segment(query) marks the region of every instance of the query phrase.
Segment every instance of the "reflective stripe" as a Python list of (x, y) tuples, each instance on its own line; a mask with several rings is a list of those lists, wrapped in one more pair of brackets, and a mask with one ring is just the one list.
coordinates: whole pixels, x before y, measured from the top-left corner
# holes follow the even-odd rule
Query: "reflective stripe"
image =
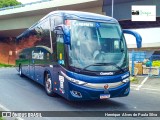
[(125, 84), (123, 83), (120, 81), (121, 82), (110, 83), (88, 83), (83, 86), (85, 86), (91, 88), (100, 89), (104, 89), (104, 86), (107, 84), (109, 85), (109, 88), (113, 88), (123, 85), (121, 84)]
[(109, 88), (113, 88), (123, 85), (124, 84), (126, 83), (124, 83), (120, 81), (121, 82), (110, 83), (87, 83), (83, 81), (77, 80), (68, 76), (64, 73), (61, 71), (61, 74), (67, 79), (72, 82), (76, 83), (77, 81), (85, 83), (83, 85), (83, 86), (96, 89), (104, 89), (104, 86), (107, 84), (109, 85)]

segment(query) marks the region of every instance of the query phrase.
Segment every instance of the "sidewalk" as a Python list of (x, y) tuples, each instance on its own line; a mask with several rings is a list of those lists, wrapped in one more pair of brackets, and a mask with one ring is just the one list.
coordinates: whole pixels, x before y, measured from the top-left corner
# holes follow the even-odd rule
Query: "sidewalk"
[(144, 76), (138, 76), (134, 77), (137, 79), (135, 81), (131, 81), (131, 88), (137, 90), (143, 89), (148, 90), (159, 91), (160, 93), (160, 78), (156, 77), (158, 78), (147, 76), (148, 75)]

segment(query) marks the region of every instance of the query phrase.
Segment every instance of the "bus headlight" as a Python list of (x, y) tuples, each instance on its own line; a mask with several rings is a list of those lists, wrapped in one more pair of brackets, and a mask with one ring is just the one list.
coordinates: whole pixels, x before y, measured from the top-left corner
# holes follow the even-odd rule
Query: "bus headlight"
[(64, 73), (61, 71), (61, 74), (68, 80), (74, 83), (79, 85), (83, 85), (88, 84), (86, 82), (75, 79), (68, 76)]
[[(71, 78), (71, 80), (70, 81), (79, 85), (83, 85), (87, 83), (86, 82), (75, 79)], [(69, 80), (69, 79), (68, 78), (68, 80)]]
[(127, 78), (121, 81), (124, 83), (126, 83), (130, 81), (130, 80), (131, 79)]

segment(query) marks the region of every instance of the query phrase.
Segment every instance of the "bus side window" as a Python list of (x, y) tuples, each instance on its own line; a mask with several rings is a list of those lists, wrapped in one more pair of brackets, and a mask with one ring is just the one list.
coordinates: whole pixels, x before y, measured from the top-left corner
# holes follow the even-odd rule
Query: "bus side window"
[(30, 59), (29, 56), (30, 58), (29, 51), (30, 53), (29, 49), (25, 49), (19, 53), (19, 59)]
[(63, 24), (63, 20), (61, 16), (55, 16), (55, 27), (61, 24)]
[(57, 57), (56, 46), (56, 34), (54, 33), (55, 23), (55, 17), (53, 16), (51, 16), (49, 20), (50, 20), (50, 28), (52, 41), (53, 53), (53, 61), (56, 62), (57, 61)]
[(19, 57), (19, 59), (25, 59), (26, 57), (24, 54), (20, 54)]
[(50, 30), (49, 32), (50, 25), (49, 27), (50, 23), (49, 25), (49, 19), (45, 19), (47, 20), (41, 21), (43, 22), (39, 24), (36, 28), (37, 34), (37, 39), (38, 37), (36, 44), (35, 42), (36, 47), (38, 45), (45, 46), (49, 48), (51, 48), (50, 39)]
[(120, 41), (119, 40), (115, 40), (113, 41), (114, 43), (113, 42), (114, 47), (113, 45), (114, 48), (113, 52), (119, 52), (120, 48), (119, 49), (120, 46), (119, 45)]

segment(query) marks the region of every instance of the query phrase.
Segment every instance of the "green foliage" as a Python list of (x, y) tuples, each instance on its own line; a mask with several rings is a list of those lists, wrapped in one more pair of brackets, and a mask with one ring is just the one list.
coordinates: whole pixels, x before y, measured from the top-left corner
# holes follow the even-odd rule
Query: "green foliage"
[(0, 63), (0, 67), (13, 67), (13, 65), (9, 65)]
[(160, 60), (156, 60), (158, 61), (153, 61), (152, 64), (153, 67), (160, 67)]
[(135, 76), (134, 77), (130, 77), (130, 81), (133, 83), (138, 84), (139, 82), (138, 78)]
[(15, 6), (21, 4), (21, 3), (15, 0), (0, 0), (0, 8), (8, 7), (11, 6)]
[(1, 116), (0, 119), (0, 120), (4, 120)]

